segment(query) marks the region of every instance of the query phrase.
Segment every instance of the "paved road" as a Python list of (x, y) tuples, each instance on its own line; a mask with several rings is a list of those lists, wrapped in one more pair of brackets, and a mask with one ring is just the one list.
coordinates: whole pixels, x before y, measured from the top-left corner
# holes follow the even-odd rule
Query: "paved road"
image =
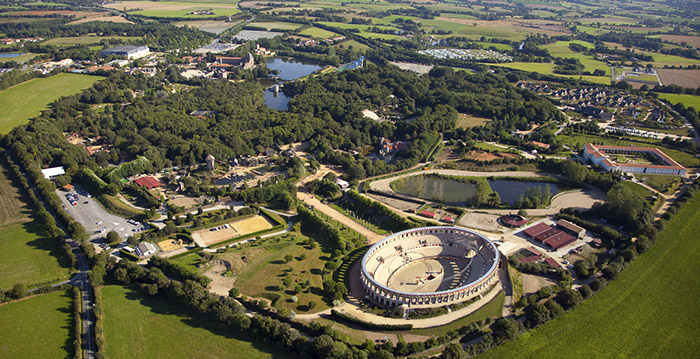
[(76, 257), (79, 267), (79, 271), (74, 280), (74, 284), (78, 286), (81, 290), (82, 296), (82, 300), (83, 316), (82, 320), (83, 326), (83, 338), (84, 358), (94, 358), (94, 354), (96, 349), (94, 339), (95, 337), (94, 314), (93, 308), (94, 304), (94, 294), (93, 289), (89, 282), (89, 266), (87, 260), (82, 252), (78, 243), (70, 240), (70, 244)]

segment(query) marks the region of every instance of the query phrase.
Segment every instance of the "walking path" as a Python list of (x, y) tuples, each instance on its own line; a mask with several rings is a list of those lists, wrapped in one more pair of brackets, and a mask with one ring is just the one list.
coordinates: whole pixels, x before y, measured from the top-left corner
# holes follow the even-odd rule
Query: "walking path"
[[(573, 207), (583, 209), (589, 209), (597, 202), (601, 202), (605, 200), (605, 193), (594, 187), (589, 188), (569, 191), (560, 193), (553, 197), (549, 207), (541, 209), (528, 209), (528, 214), (532, 216), (545, 216), (558, 213), (562, 208)], [(391, 188), (390, 183), (400, 178), (420, 174), (438, 174), (454, 176), (493, 177), (543, 177), (548, 175), (532, 172), (522, 172), (518, 171), (504, 172), (481, 172), (458, 170), (435, 169), (420, 172), (416, 172), (404, 174), (394, 177), (378, 180), (371, 183), (370, 187), (374, 191), (391, 195), (396, 192)], [(381, 201), (389, 205), (390, 208), (402, 216), (409, 217), (409, 215), (393, 206), (390, 200), (383, 196), (376, 196), (372, 194), (370, 198)], [(502, 215), (516, 212), (518, 210), (510, 209), (478, 209), (479, 212)], [(427, 202), (431, 202), (416, 197), (412, 197), (417, 200)], [(400, 195), (404, 197), (411, 197), (404, 195)]]
[(337, 221), (357, 232), (368, 239), (369, 245), (377, 242), (384, 238), (384, 237), (370, 230), (329, 206), (321, 202), (314, 196), (306, 192), (305, 187), (300, 187), (297, 193), (297, 197), (306, 204), (310, 205)]

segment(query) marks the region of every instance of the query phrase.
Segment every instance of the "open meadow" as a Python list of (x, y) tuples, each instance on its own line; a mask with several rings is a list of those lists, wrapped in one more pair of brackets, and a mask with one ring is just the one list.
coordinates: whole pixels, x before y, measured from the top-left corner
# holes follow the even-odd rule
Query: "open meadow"
[(102, 289), (104, 334), (106, 345), (106, 358), (244, 358), (248, 359), (267, 358), (288, 358), (285, 354), (274, 350), (268, 346), (250, 342), (251, 338), (243, 338), (226, 330), (218, 328), (212, 324), (205, 317), (188, 313), (185, 308), (172, 304), (161, 298), (149, 297), (125, 287), (110, 285)]
[(516, 340), (485, 353), (482, 357), (487, 358), (519, 357), (524, 358), (695, 358), (700, 352), (700, 324), (697, 319), (700, 315), (700, 308), (697, 304), (697, 290), (700, 286), (700, 278), (696, 270), (697, 254), (700, 250), (700, 243), (697, 239), (697, 227), (691, 224), (700, 223), (700, 196), (696, 195), (668, 223), (649, 252), (636, 259), (609, 286), (574, 310), (528, 333), (523, 334)]
[(54, 38), (44, 41), (43, 44), (50, 45), (55, 45), (59, 46), (64, 45), (69, 46), (81, 44), (82, 45), (98, 44), (104, 40), (108, 41), (115, 40), (129, 41), (143, 39), (139, 37), (119, 36), (80, 36), (78, 37), (62, 37)]
[(16, 359), (53, 358), (62, 359), (72, 357), (73, 352), (72, 337), (72, 297), (62, 290), (51, 293), (32, 297), (16, 302), (0, 305), (0, 320), (3, 324), (0, 328), (0, 351), (2, 357)]
[[(227, 249), (224, 253), (216, 254), (213, 259), (229, 262), (233, 286), (249, 297), (264, 298), (270, 300), (274, 307), (294, 310), (298, 313), (308, 311), (308, 301), (313, 301), (317, 304), (313, 311), (323, 310), (328, 307), (323, 301), (321, 272), (333, 249), (324, 246), (324, 242), (312, 249), (305, 243), (309, 238), (296, 232), (290, 233), (243, 244), (238, 247)], [(193, 254), (174, 260), (196, 272), (208, 271), (207, 267), (196, 268), (200, 258), (198, 254)], [(294, 294), (294, 286), (299, 286), (301, 291)], [(291, 296), (297, 296), (298, 300), (295, 304), (291, 300)], [(285, 257), (291, 256), (292, 260), (287, 262)]]
[(29, 286), (68, 279), (69, 263), (62, 250), (60, 242), (47, 237), (43, 227), (35, 221), (8, 227), (2, 229), (2, 236), (0, 236), (0, 289), (9, 290), (13, 285), (20, 283)]
[(27, 123), (29, 119), (40, 115), (41, 111), (45, 109), (47, 105), (61, 97), (71, 95), (79, 92), (91, 86), (96, 82), (102, 79), (102, 77), (85, 75), (63, 73), (50, 77), (33, 79), (6, 89), (0, 92), (0, 106), (3, 110), (3, 114), (0, 118), (0, 134), (7, 134), (15, 127), (22, 124)]
[(105, 7), (118, 10), (125, 10), (129, 13), (148, 17), (204, 19), (208, 18), (234, 15), (240, 12), (237, 7), (237, 3), (231, 3), (211, 1), (204, 2), (190, 1), (185, 1), (181, 2), (175, 1), (161, 1), (157, 2), (145, 1), (124, 1), (105, 5)]
[(4, 162), (0, 162), (0, 228), (2, 228), (30, 221), (31, 210), (24, 201), (23, 197), (19, 189), (11, 182), (9, 178), (12, 174), (7, 166)]
[(696, 110), (700, 108), (700, 96), (681, 94), (658, 93), (658, 97), (668, 101), (672, 104), (682, 103), (686, 107), (694, 107)]

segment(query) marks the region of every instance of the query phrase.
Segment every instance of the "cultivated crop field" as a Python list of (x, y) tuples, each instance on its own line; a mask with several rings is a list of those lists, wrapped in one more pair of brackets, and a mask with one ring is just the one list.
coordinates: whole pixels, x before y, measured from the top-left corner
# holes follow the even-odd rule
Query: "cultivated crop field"
[(28, 286), (35, 284), (64, 280), (68, 278), (68, 269), (69, 263), (60, 247), (60, 243), (47, 237), (43, 227), (36, 221), (16, 225), (2, 229), (2, 236), (0, 236), (0, 289), (9, 290), (14, 284), (21, 283)]
[(700, 250), (700, 243), (697, 239), (697, 227), (687, 224), (700, 222), (700, 196), (696, 195), (668, 224), (650, 251), (634, 261), (607, 288), (574, 310), (509, 343), (485, 353), (484, 358), (516, 357), (521, 358), (580, 358), (584, 357), (613, 358), (694, 358), (700, 353), (700, 325), (697, 320), (700, 315), (700, 306), (696, 305), (700, 278), (696, 272), (697, 254)]
[(138, 292), (119, 286), (110, 285), (103, 288), (102, 292), (103, 302), (104, 333), (106, 344), (106, 358), (229, 358), (233, 357), (254, 359), (261, 358), (288, 358), (284, 353), (274, 351), (270, 348), (261, 344), (252, 344), (248, 340), (236, 336), (229, 330), (219, 329), (202, 316), (186, 314), (184, 308), (172, 304), (161, 298), (148, 297)]
[[(213, 1), (209, 2), (185, 1), (186, 2), (166, 1), (159, 2), (143, 1), (124, 1), (107, 5), (104, 7), (120, 10), (126, 9), (129, 13), (150, 17), (159, 17), (166, 18), (170, 17), (199, 19), (200, 18), (206, 18), (235, 15), (240, 12), (235, 3), (226, 3)], [(213, 15), (203, 14), (196, 15), (191, 13), (194, 11), (202, 11), (209, 10), (214, 13)]]
[(142, 39), (138, 37), (116, 36), (111, 37), (99, 36), (81, 36), (79, 37), (62, 37), (50, 39), (43, 42), (43, 44), (52, 45), (73, 45), (82, 44), (86, 45), (93, 44), (99, 44), (103, 40), (119, 40), (128, 41)]
[(71, 338), (72, 328), (71, 312), (72, 300), (71, 296), (62, 291), (50, 293), (25, 299), (17, 302), (0, 305), (0, 320), (3, 324), (0, 328), (0, 352), (4, 358), (22, 359), (47, 358), (55, 358), (60, 359), (72, 357), (73, 349)]
[(41, 111), (45, 109), (47, 105), (61, 97), (74, 94), (89, 87), (96, 82), (102, 79), (102, 77), (74, 74), (68, 74), (64, 73), (46, 78), (33, 79), (9, 88), (0, 92), (0, 106), (3, 110), (3, 114), (0, 118), (0, 134), (6, 134), (15, 127), (21, 124), (27, 123), (30, 118), (40, 115)]

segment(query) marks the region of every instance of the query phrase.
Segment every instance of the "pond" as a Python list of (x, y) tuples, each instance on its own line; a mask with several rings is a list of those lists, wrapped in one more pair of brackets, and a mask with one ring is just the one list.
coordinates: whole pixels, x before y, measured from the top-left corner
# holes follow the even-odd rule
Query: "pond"
[(303, 63), (298, 61), (278, 58), (274, 58), (266, 60), (266, 65), (269, 69), (280, 71), (277, 75), (281, 80), (286, 81), (293, 80), (310, 74), (322, 68), (316, 65)]
[(494, 180), (488, 182), (493, 191), (499, 194), (502, 204), (512, 204), (519, 199), (521, 195), (525, 194), (529, 189), (538, 188), (544, 190), (548, 185), (552, 197), (561, 191), (560, 187), (553, 183), (537, 182), (506, 180)]
[[(426, 176), (418, 175), (403, 178), (392, 183), (392, 187), (399, 193), (416, 197), (449, 205), (465, 207), (473, 206), (476, 200), (477, 193), (477, 185), (473, 183), (465, 183), (450, 179), (433, 176)], [(501, 204), (514, 204), (521, 196), (529, 192), (543, 193), (548, 185), (551, 197), (561, 191), (560, 187), (552, 183), (536, 182), (532, 181), (498, 180), (488, 181), (492, 190), (500, 195)]]
[(271, 89), (264, 90), (264, 101), (268, 108), (276, 110), (284, 110), (288, 108), (288, 103), (290, 98), (281, 91), (277, 92)]
[(0, 53), (0, 57), (8, 58), (21, 56), (23, 54), (21, 53)]
[[(276, 76), (283, 81), (290, 81), (310, 74), (320, 69), (320, 66), (305, 63), (297, 61), (278, 58), (275, 58), (266, 60), (266, 66), (272, 70), (277, 70), (280, 72)], [(276, 92), (271, 89), (264, 90), (264, 100), (268, 108), (276, 110), (284, 110), (288, 108), (288, 103), (291, 98), (284, 94), (282, 91)]]

